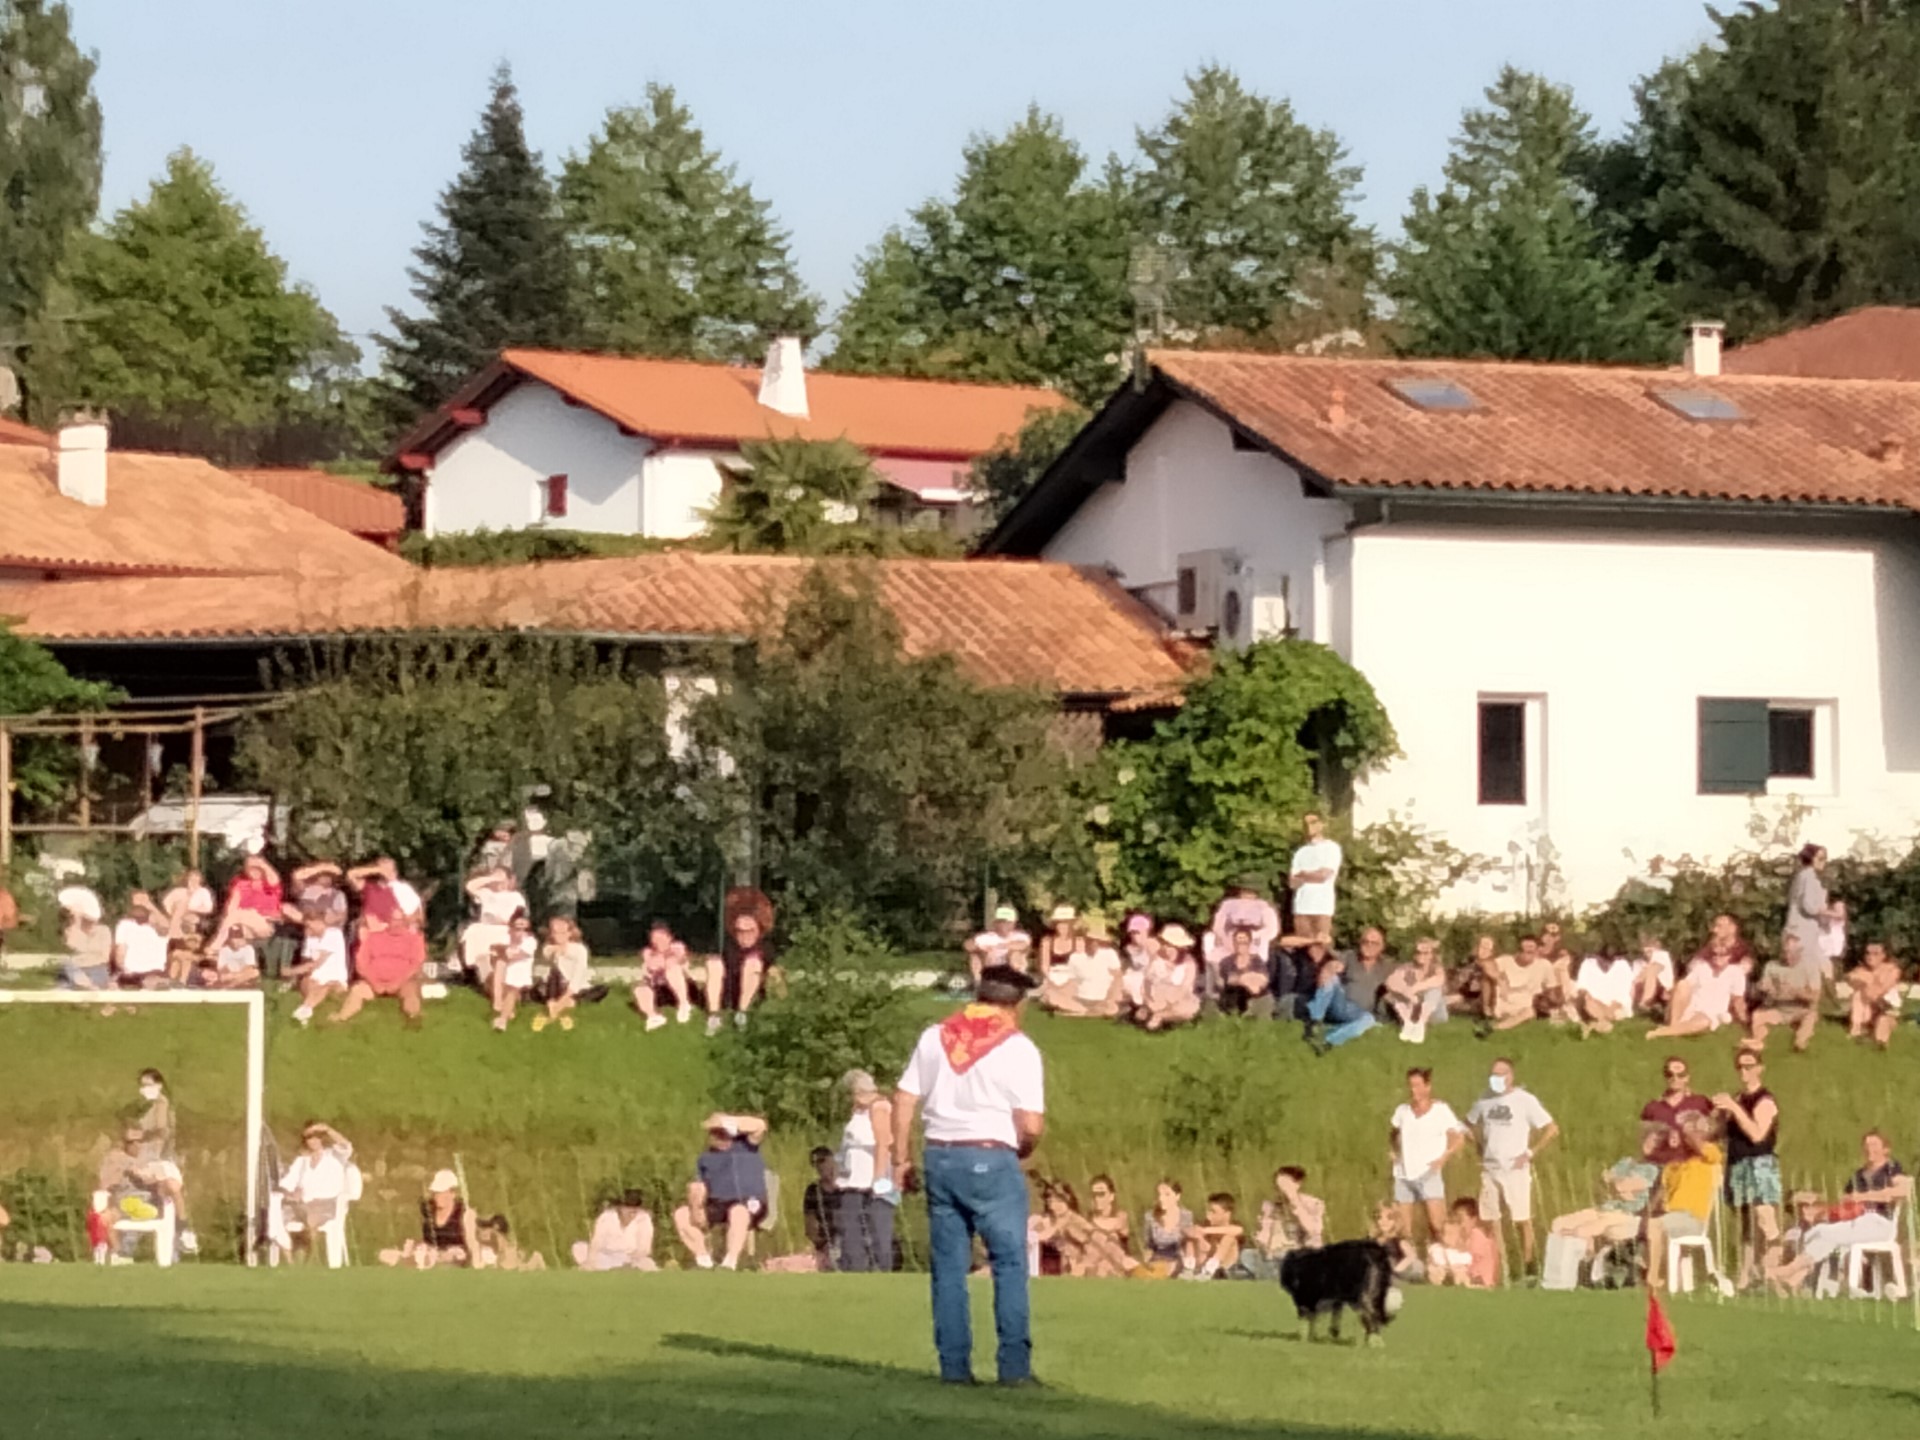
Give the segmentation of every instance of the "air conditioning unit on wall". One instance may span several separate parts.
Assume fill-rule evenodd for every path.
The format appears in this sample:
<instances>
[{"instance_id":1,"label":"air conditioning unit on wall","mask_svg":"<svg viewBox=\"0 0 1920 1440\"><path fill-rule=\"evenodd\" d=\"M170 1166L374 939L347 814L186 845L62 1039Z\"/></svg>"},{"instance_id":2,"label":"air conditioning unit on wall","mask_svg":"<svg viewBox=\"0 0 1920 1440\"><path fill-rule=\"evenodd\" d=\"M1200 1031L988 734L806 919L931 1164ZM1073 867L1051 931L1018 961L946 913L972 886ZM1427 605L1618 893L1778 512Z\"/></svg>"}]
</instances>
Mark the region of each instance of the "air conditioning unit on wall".
<instances>
[{"instance_id":1,"label":"air conditioning unit on wall","mask_svg":"<svg viewBox=\"0 0 1920 1440\"><path fill-rule=\"evenodd\" d=\"M1223 589L1216 632L1218 644L1225 648L1237 650L1262 640L1282 638L1290 633L1289 586L1285 576L1276 579L1247 572L1232 577Z\"/></svg>"},{"instance_id":2,"label":"air conditioning unit on wall","mask_svg":"<svg viewBox=\"0 0 1920 1440\"><path fill-rule=\"evenodd\" d=\"M1245 570L1245 562L1238 552L1227 548L1181 553L1177 562L1177 578L1174 620L1177 628L1186 631L1209 631L1218 628L1225 593L1230 582Z\"/></svg>"}]
</instances>

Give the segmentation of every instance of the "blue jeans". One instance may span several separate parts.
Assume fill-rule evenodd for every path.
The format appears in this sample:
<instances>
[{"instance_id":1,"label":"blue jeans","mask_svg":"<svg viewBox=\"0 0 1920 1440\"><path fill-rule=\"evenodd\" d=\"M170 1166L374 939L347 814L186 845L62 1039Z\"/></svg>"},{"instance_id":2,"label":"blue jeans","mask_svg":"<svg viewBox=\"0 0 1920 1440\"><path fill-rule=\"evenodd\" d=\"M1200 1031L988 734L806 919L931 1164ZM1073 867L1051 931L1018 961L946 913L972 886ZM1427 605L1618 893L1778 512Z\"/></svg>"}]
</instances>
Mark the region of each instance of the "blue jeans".
<instances>
[{"instance_id":1,"label":"blue jeans","mask_svg":"<svg viewBox=\"0 0 1920 1440\"><path fill-rule=\"evenodd\" d=\"M86 967L70 961L62 967L61 976L56 988L87 990L109 990L114 988L112 966L108 965Z\"/></svg>"},{"instance_id":2,"label":"blue jeans","mask_svg":"<svg viewBox=\"0 0 1920 1440\"><path fill-rule=\"evenodd\" d=\"M1003 1382L1028 1378L1032 1372L1027 1263L1028 1187L1015 1154L1010 1150L928 1145L925 1149L922 1170L928 1200L932 1306L936 1347L942 1379L963 1380L972 1376L972 1331L967 1283L972 1261L972 1237L978 1235L985 1242L993 1280L998 1378Z\"/></svg>"},{"instance_id":3,"label":"blue jeans","mask_svg":"<svg viewBox=\"0 0 1920 1440\"><path fill-rule=\"evenodd\" d=\"M1327 1045L1339 1046L1364 1034L1377 1023L1372 1014L1359 1010L1347 997L1338 981L1321 987L1316 991L1308 1008L1308 1018L1315 1023L1324 1023L1331 1017L1335 1024L1324 1036Z\"/></svg>"}]
</instances>

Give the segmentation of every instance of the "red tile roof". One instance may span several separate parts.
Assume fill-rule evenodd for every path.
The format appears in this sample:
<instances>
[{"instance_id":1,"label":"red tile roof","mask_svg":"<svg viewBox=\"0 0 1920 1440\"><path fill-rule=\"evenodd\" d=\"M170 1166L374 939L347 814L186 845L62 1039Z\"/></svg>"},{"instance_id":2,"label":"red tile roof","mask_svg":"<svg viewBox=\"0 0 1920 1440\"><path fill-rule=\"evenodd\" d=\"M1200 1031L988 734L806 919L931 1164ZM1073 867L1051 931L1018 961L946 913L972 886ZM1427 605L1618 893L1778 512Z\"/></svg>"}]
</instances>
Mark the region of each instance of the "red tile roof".
<instances>
[{"instance_id":1,"label":"red tile roof","mask_svg":"<svg viewBox=\"0 0 1920 1440\"><path fill-rule=\"evenodd\" d=\"M434 452L461 432L449 419L454 411L493 404L520 377L532 377L635 433L668 440L728 447L771 437L823 440L845 438L873 453L970 460L1017 431L1030 411L1068 405L1066 398L1043 388L807 372L808 418L789 417L758 404L759 368L688 361L512 349L434 414L425 418L396 448L396 455Z\"/></svg>"},{"instance_id":2,"label":"red tile roof","mask_svg":"<svg viewBox=\"0 0 1920 1440\"><path fill-rule=\"evenodd\" d=\"M1732 349L1724 356L1723 369L1732 374L1920 382L1920 308L1867 307L1814 325Z\"/></svg>"},{"instance_id":3,"label":"red tile roof","mask_svg":"<svg viewBox=\"0 0 1920 1440\"><path fill-rule=\"evenodd\" d=\"M53 453L23 446L0 446L0 566L53 572L177 574L296 571L332 577L359 576L405 566L403 562L263 492L242 479L198 459L120 451L109 453L106 505L93 508L59 494Z\"/></svg>"},{"instance_id":4,"label":"red tile roof","mask_svg":"<svg viewBox=\"0 0 1920 1440\"><path fill-rule=\"evenodd\" d=\"M1672 370L1460 361L1358 360L1209 352L1154 352L1151 365L1180 394L1191 396L1333 485L1886 506L1920 510L1920 387L1896 383L1736 376L1705 380ZM1464 412L1425 411L1388 388L1393 380L1450 380L1470 393L1475 408ZM1743 418L1729 422L1690 420L1657 397L1675 391L1701 391L1737 405Z\"/></svg>"},{"instance_id":5,"label":"red tile roof","mask_svg":"<svg viewBox=\"0 0 1920 1440\"><path fill-rule=\"evenodd\" d=\"M50 447L53 438L44 432L19 422L0 417L0 445L26 445Z\"/></svg>"},{"instance_id":6,"label":"red tile roof","mask_svg":"<svg viewBox=\"0 0 1920 1440\"><path fill-rule=\"evenodd\" d=\"M414 630L479 631L534 629L629 638L733 639L755 636L779 612L812 561L782 557L712 555L680 552L505 568L412 570L345 587L301 574L272 579L166 578L0 585L0 612L20 617L20 632L54 642L310 636ZM898 619L909 654L951 654L982 683L1043 688L1056 694L1112 697L1175 692L1186 677L1184 653L1149 609L1107 579L1067 566L1026 561L934 561L903 559L876 562L883 596Z\"/></svg>"},{"instance_id":7,"label":"red tile roof","mask_svg":"<svg viewBox=\"0 0 1920 1440\"><path fill-rule=\"evenodd\" d=\"M405 529L405 505L399 496L381 487L309 469L269 468L237 470L233 472L258 488L341 529L383 543L396 539Z\"/></svg>"}]
</instances>

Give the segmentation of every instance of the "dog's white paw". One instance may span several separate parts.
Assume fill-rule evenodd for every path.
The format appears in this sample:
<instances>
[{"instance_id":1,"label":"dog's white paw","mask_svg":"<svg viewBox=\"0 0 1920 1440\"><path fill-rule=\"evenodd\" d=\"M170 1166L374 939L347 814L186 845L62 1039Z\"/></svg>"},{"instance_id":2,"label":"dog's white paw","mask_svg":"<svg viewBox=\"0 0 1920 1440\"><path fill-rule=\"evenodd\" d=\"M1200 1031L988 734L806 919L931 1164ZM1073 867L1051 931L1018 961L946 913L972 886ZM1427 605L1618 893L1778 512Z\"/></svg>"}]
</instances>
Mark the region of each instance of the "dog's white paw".
<instances>
[{"instance_id":1,"label":"dog's white paw","mask_svg":"<svg viewBox=\"0 0 1920 1440\"><path fill-rule=\"evenodd\" d=\"M1404 1302L1404 1296L1402 1290L1397 1286L1389 1286L1385 1294L1383 1306L1384 1314L1390 1319L1396 1316L1400 1311Z\"/></svg>"}]
</instances>

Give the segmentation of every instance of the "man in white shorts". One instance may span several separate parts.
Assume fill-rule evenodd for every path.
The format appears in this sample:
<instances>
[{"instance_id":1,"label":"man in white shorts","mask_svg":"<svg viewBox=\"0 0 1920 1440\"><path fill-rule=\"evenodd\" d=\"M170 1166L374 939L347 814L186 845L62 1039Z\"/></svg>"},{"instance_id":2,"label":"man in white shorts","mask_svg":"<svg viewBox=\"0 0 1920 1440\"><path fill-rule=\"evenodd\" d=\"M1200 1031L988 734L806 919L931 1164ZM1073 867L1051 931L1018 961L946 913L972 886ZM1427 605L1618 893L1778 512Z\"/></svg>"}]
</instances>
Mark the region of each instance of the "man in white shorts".
<instances>
[{"instance_id":1,"label":"man in white shorts","mask_svg":"<svg viewBox=\"0 0 1920 1440\"><path fill-rule=\"evenodd\" d=\"M1308 940L1332 941L1337 879L1343 859L1340 844L1326 837L1322 817L1316 813L1308 813L1302 819L1307 842L1294 852L1289 871L1289 885L1293 892L1293 933Z\"/></svg>"},{"instance_id":2,"label":"man in white shorts","mask_svg":"<svg viewBox=\"0 0 1920 1440\"><path fill-rule=\"evenodd\" d=\"M1531 1272L1535 1262L1535 1236L1531 1209L1534 1157L1559 1134L1557 1124L1536 1096L1516 1082L1512 1061L1500 1057L1491 1068L1487 1091L1469 1110L1466 1123L1474 1132L1481 1152L1482 1180L1479 1203L1481 1220L1494 1223L1504 1215L1512 1220L1521 1235L1524 1266Z\"/></svg>"},{"instance_id":3,"label":"man in white shorts","mask_svg":"<svg viewBox=\"0 0 1920 1440\"><path fill-rule=\"evenodd\" d=\"M1431 1069L1415 1067L1406 1073L1409 1099L1394 1110L1390 1123L1394 1200L1400 1212L1402 1231L1411 1244L1415 1206L1423 1207L1428 1221L1430 1243L1440 1239L1446 1223L1445 1165L1460 1151L1469 1136L1451 1106L1432 1097Z\"/></svg>"}]
</instances>

